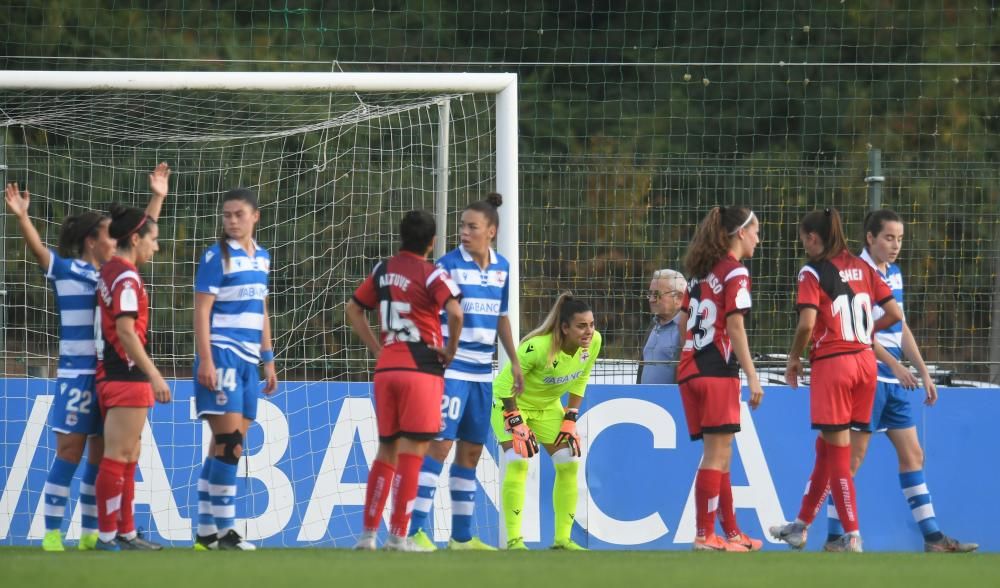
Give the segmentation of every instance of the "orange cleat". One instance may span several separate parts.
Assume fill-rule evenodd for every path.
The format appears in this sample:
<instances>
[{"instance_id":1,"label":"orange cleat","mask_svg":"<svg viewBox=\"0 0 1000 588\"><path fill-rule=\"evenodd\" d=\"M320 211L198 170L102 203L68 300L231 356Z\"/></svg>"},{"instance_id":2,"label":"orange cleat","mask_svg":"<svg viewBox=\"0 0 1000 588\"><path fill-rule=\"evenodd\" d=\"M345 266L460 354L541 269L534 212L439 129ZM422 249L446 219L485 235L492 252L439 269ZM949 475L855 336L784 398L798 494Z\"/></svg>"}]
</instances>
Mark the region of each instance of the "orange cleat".
<instances>
[{"instance_id":1,"label":"orange cleat","mask_svg":"<svg viewBox=\"0 0 1000 588\"><path fill-rule=\"evenodd\" d=\"M741 531L739 534L729 537L727 541L743 546L748 551L760 551L763 544L761 540L751 538Z\"/></svg>"},{"instance_id":2,"label":"orange cleat","mask_svg":"<svg viewBox=\"0 0 1000 588\"><path fill-rule=\"evenodd\" d=\"M693 543L693 550L698 551L714 551L737 552L748 552L747 547L722 538L715 534L703 538L698 536Z\"/></svg>"}]
</instances>

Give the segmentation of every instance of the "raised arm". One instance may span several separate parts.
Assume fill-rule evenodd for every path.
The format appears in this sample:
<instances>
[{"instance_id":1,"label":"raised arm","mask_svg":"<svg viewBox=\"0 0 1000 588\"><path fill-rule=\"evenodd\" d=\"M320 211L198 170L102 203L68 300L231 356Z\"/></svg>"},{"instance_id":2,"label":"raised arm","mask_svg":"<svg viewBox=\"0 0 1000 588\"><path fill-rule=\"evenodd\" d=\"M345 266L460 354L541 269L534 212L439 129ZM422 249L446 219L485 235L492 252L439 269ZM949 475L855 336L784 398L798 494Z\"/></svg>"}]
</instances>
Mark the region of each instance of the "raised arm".
<instances>
[{"instance_id":1,"label":"raised arm","mask_svg":"<svg viewBox=\"0 0 1000 588\"><path fill-rule=\"evenodd\" d=\"M169 183L170 169L167 163L161 161L149 176L149 182L151 198L145 210L146 214L155 221L158 220L161 210L169 189Z\"/></svg>"},{"instance_id":2,"label":"raised arm","mask_svg":"<svg viewBox=\"0 0 1000 588\"><path fill-rule=\"evenodd\" d=\"M39 234L32 223L28 212L30 200L30 193L26 190L21 192L17 183L8 183L6 186L5 199L8 209L18 220L18 224L25 240L26 247L34 256L40 267L47 272L51 261L51 253L43 243Z\"/></svg>"}]
</instances>

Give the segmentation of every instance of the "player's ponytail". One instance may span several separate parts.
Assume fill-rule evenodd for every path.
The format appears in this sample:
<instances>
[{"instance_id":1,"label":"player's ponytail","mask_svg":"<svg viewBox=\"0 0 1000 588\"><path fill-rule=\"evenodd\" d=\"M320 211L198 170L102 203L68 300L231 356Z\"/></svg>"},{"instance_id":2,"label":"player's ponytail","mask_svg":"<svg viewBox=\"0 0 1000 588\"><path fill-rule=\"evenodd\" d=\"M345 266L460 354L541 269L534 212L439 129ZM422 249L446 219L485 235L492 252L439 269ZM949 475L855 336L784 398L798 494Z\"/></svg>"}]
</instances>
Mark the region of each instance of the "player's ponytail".
<instances>
[{"instance_id":1,"label":"player's ponytail","mask_svg":"<svg viewBox=\"0 0 1000 588\"><path fill-rule=\"evenodd\" d=\"M726 207L719 206L711 209L699 225L689 246L684 261L685 270L690 277L703 278L711 271L712 267L727 255L731 241L739 230L752 222L755 214L747 208L738 206Z\"/></svg>"},{"instance_id":2,"label":"player's ponytail","mask_svg":"<svg viewBox=\"0 0 1000 588\"><path fill-rule=\"evenodd\" d=\"M840 214L835 208L827 208L823 210L816 210L806 214L800 223L800 231L804 233L814 233L819 236L824 245L823 251L817 256L809 259L813 262L827 260L838 255L848 249L847 243Z\"/></svg>"},{"instance_id":3,"label":"player's ponytail","mask_svg":"<svg viewBox=\"0 0 1000 588\"><path fill-rule=\"evenodd\" d=\"M551 334L553 342L549 348L549 362L553 358L557 350L562 347L563 340L562 325L569 324L575 314L590 311L590 307L585 301L575 298L570 291L563 291L542 323L523 338L522 342L537 336Z\"/></svg>"},{"instance_id":4,"label":"player's ponytail","mask_svg":"<svg viewBox=\"0 0 1000 588\"><path fill-rule=\"evenodd\" d=\"M108 218L98 212L89 211L67 217L62 224L59 232L57 251L62 258L78 258L84 254L86 238L97 238L101 223Z\"/></svg>"},{"instance_id":5,"label":"player's ponytail","mask_svg":"<svg viewBox=\"0 0 1000 588\"><path fill-rule=\"evenodd\" d=\"M874 211L869 211L864 218L863 225L862 241L864 250L868 248L868 234L872 235L873 238L877 238L884 228L887 222L897 222L902 223L901 217L895 212L889 209L882 209Z\"/></svg>"},{"instance_id":6,"label":"player's ponytail","mask_svg":"<svg viewBox=\"0 0 1000 588\"><path fill-rule=\"evenodd\" d=\"M501 194L494 192L488 194L484 200L471 203L465 209L479 212L483 214L491 225L495 227L499 227L500 220L499 219L498 208L503 204L503 199Z\"/></svg>"},{"instance_id":7,"label":"player's ponytail","mask_svg":"<svg viewBox=\"0 0 1000 588\"><path fill-rule=\"evenodd\" d=\"M259 203L257 197L250 189L240 187L225 192L222 199L223 206L226 202L233 201L242 201L249 205L253 211L257 211L259 207ZM223 224L218 241L223 260L223 268L227 268L230 260L230 249L228 245L229 238Z\"/></svg>"}]
</instances>

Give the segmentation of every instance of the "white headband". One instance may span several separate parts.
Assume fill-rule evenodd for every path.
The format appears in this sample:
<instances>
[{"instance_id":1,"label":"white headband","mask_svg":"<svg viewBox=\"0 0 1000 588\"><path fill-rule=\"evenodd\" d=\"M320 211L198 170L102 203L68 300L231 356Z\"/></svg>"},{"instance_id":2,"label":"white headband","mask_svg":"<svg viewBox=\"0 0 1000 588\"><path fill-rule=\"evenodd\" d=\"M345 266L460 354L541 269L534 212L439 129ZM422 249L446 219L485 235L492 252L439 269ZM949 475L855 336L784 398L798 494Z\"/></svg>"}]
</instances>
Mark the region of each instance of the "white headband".
<instances>
[{"instance_id":1,"label":"white headband","mask_svg":"<svg viewBox=\"0 0 1000 588\"><path fill-rule=\"evenodd\" d=\"M745 221L736 229L729 233L729 237L735 235L741 230L748 226L755 217L754 211L750 211L750 213Z\"/></svg>"}]
</instances>

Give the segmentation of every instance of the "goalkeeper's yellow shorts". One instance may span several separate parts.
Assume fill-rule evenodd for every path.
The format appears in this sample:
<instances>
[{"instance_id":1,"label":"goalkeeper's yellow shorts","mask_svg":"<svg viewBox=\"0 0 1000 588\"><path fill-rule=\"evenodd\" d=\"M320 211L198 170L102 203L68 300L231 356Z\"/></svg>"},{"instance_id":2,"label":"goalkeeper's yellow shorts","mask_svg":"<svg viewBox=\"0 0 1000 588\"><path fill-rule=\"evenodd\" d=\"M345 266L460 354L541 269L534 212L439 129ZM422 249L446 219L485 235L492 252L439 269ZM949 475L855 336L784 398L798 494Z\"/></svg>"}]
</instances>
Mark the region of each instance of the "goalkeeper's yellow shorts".
<instances>
[{"instance_id":1,"label":"goalkeeper's yellow shorts","mask_svg":"<svg viewBox=\"0 0 1000 588\"><path fill-rule=\"evenodd\" d=\"M564 410L560 402L557 401L543 409L535 409L519 407L520 412L525 423L534 433L538 442L542 444L553 444L560 431L564 415ZM512 436L505 431L505 422L503 416L503 405L501 400L494 398L491 419L493 429L498 441L502 443L512 440Z\"/></svg>"}]
</instances>

